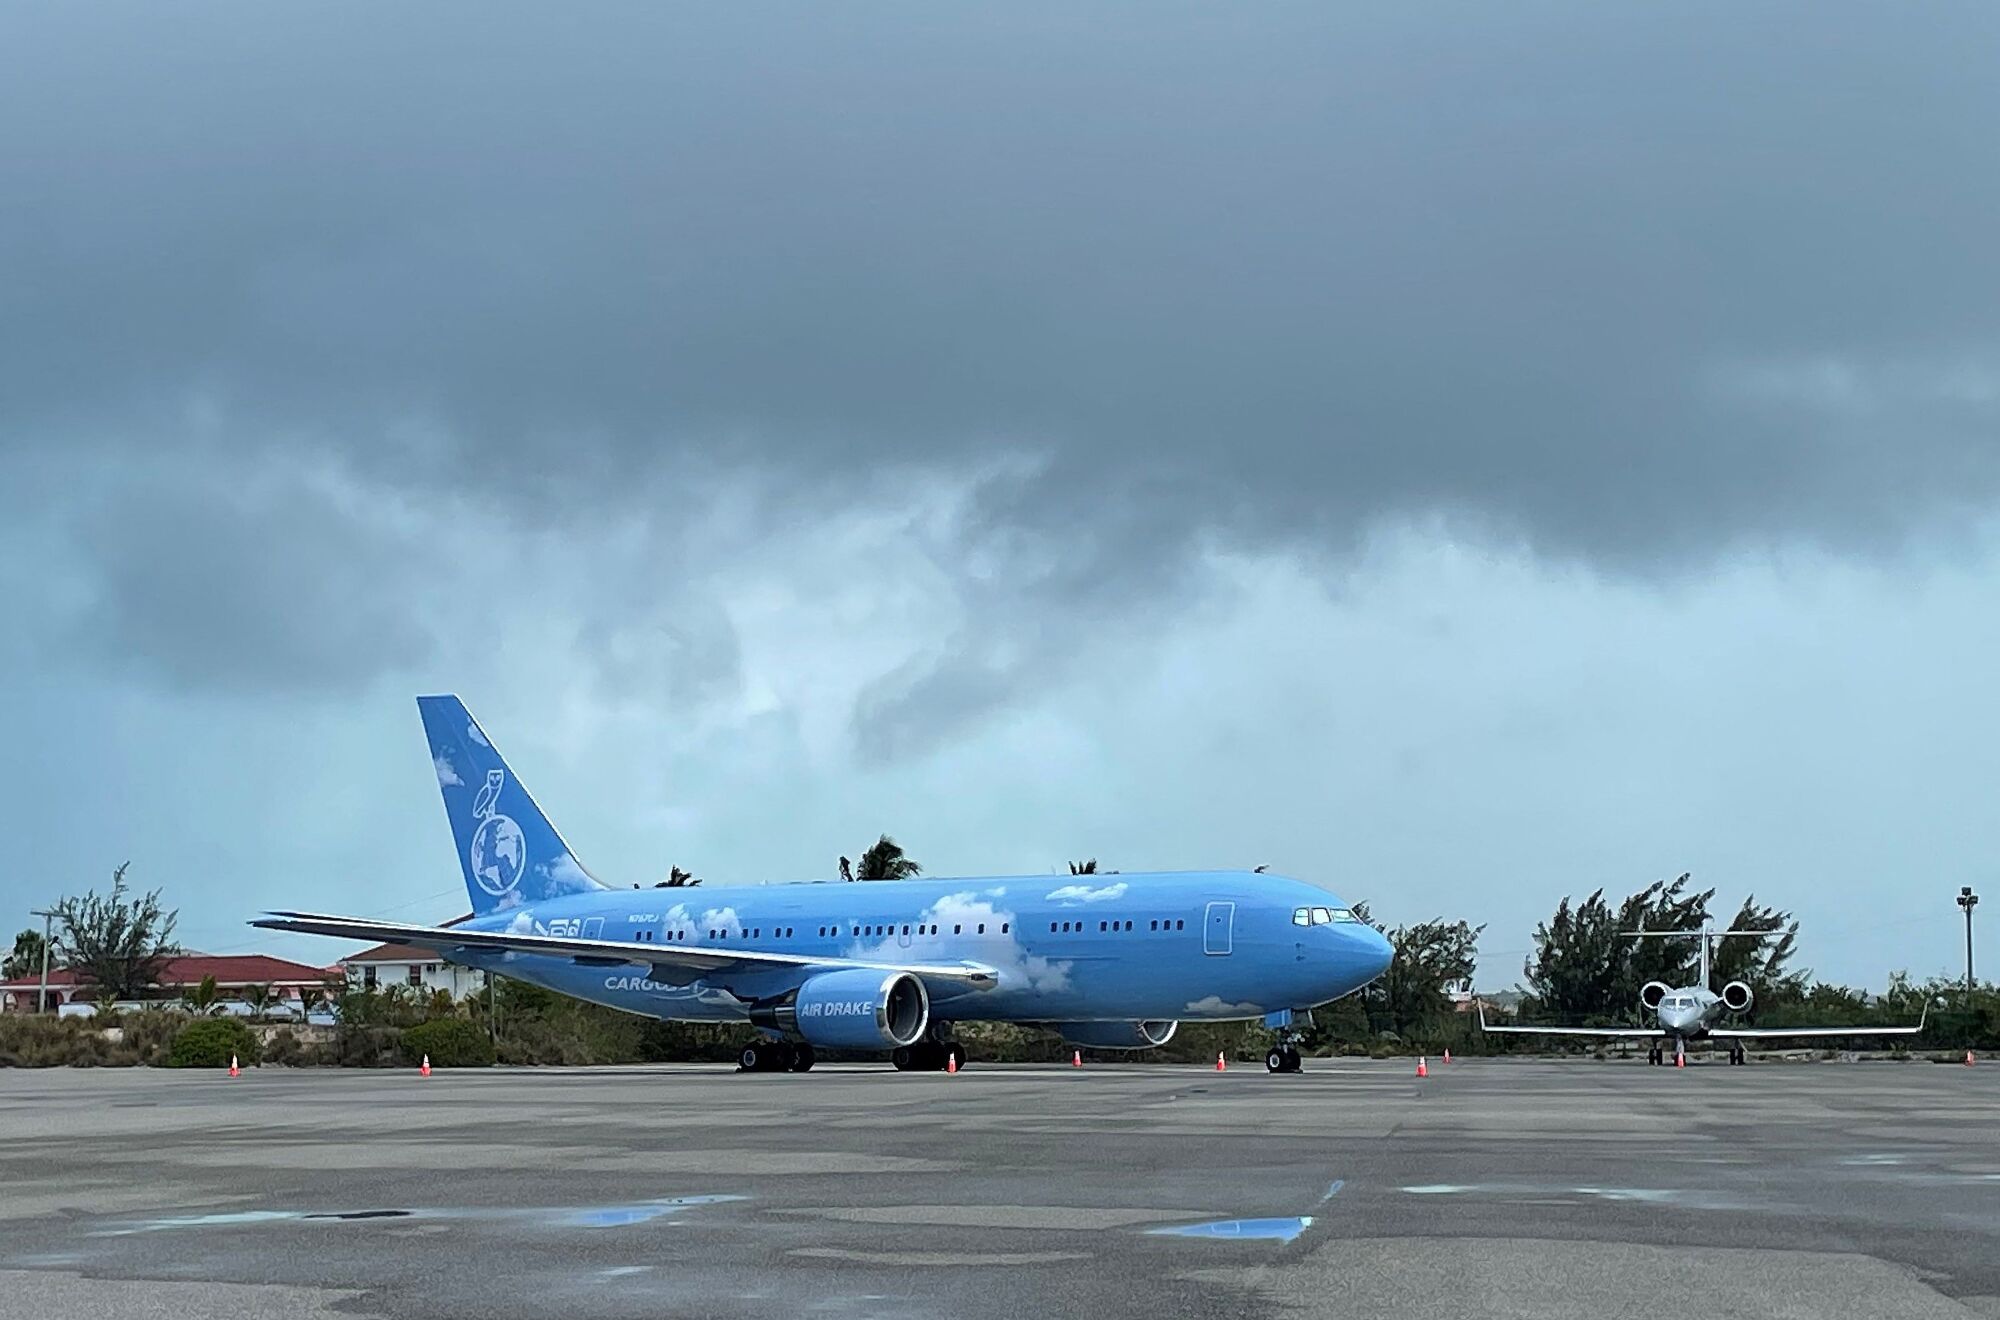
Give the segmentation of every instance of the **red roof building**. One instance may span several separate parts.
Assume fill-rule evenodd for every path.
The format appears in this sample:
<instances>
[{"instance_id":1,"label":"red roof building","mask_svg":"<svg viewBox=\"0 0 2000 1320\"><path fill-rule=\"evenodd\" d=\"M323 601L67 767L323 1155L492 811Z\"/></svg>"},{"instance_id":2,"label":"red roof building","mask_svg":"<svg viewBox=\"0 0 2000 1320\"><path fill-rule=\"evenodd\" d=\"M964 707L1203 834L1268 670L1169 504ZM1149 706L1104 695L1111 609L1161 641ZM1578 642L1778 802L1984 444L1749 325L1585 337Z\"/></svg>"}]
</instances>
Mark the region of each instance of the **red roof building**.
<instances>
[{"instance_id":1,"label":"red roof building","mask_svg":"<svg viewBox=\"0 0 2000 1320\"><path fill-rule=\"evenodd\" d=\"M338 976L338 969L320 968L263 955L221 955L187 954L167 960L158 985L147 997L173 1001L212 976L223 999L250 986L268 987L273 998L297 1002L318 999L330 975ZM70 1002L90 1002L94 997L94 983L68 968L51 968L48 975L48 1006L53 1009ZM0 982L0 1012L35 1012L40 982L39 973Z\"/></svg>"}]
</instances>

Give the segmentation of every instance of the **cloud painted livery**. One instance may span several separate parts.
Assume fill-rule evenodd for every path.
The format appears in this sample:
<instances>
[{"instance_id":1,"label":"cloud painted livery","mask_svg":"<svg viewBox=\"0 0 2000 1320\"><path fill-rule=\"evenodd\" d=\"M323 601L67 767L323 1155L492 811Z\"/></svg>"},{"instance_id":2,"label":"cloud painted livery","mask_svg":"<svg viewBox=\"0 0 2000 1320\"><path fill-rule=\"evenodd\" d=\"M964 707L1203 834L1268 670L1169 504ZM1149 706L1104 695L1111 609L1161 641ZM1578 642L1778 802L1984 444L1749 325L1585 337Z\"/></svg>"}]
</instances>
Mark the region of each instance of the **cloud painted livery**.
<instances>
[{"instance_id":1,"label":"cloud painted livery","mask_svg":"<svg viewBox=\"0 0 2000 1320\"><path fill-rule=\"evenodd\" d=\"M746 1068L809 1068L814 1046L891 1051L899 1067L930 1068L965 1060L950 1031L956 1021L990 1020L1052 1024L1072 1040L1104 1049L1164 1045L1179 1020L1269 1019L1275 1024L1359 989L1385 971L1392 953L1385 939L1324 889L1288 877L1243 871L1136 873L1107 878L1015 876L849 883L807 882L677 891L671 904L658 891L608 888L587 872L456 696L418 699L473 916L448 928L299 912L274 912L253 925L435 948L451 960L657 1019L752 1024L762 1039L744 1052ZM1272 1051L1273 1070L1297 1068L1296 1052Z\"/></svg>"}]
</instances>

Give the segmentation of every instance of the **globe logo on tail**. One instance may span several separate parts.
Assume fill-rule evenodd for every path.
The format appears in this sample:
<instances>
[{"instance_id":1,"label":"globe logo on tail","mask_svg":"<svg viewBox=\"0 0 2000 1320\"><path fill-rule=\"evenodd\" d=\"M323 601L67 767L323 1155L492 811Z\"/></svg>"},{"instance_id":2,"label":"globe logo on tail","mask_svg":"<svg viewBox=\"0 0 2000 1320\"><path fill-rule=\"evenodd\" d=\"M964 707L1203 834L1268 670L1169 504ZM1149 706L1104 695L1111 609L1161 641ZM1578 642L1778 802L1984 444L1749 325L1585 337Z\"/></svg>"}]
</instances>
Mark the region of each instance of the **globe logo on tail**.
<instances>
[{"instance_id":1,"label":"globe logo on tail","mask_svg":"<svg viewBox=\"0 0 2000 1320\"><path fill-rule=\"evenodd\" d=\"M497 800L505 782L505 770L490 769L473 805L472 814L477 821L469 849L468 860L472 876L481 888L497 897L505 896L517 886L525 867L525 840L516 822L497 810Z\"/></svg>"}]
</instances>

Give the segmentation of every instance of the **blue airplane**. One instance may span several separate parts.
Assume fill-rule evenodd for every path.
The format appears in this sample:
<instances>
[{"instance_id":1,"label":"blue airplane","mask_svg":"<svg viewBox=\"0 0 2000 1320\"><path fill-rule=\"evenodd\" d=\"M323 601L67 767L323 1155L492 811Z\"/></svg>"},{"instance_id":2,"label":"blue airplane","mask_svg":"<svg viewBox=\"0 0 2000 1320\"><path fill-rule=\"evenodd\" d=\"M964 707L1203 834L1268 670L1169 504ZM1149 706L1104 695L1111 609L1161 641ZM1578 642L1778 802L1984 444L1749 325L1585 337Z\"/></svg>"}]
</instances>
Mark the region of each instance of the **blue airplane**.
<instances>
[{"instance_id":1,"label":"blue airplane","mask_svg":"<svg viewBox=\"0 0 2000 1320\"><path fill-rule=\"evenodd\" d=\"M818 1048L889 1052L898 1070L957 1069L967 1061L952 1024L973 1020L1047 1024L1076 1046L1135 1050L1164 1045L1181 1022L1262 1019L1281 1034L1265 1063L1273 1073L1299 1070L1295 1028L1311 1008L1354 992L1383 974L1393 953L1383 935L1325 890L1271 873L1229 871L766 884L711 888L609 888L586 871L456 696L433 696L417 700L473 910L471 917L440 927L292 911L271 912L252 926L432 948L448 960L644 1016L667 1020L750 1024L759 1036L740 1056L744 1071L806 1071Z\"/></svg>"}]
</instances>

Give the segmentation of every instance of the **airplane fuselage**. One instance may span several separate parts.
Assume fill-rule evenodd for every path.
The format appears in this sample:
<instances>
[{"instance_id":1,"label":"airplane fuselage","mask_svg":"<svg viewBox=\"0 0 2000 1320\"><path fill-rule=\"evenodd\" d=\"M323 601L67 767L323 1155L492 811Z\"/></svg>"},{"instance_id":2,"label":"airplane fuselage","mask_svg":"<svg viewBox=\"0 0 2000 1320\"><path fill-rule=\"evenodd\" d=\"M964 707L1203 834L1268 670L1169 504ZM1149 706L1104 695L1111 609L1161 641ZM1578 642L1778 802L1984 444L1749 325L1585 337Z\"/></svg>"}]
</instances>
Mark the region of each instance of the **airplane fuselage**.
<instances>
[{"instance_id":1,"label":"airplane fuselage","mask_svg":"<svg viewBox=\"0 0 2000 1320\"><path fill-rule=\"evenodd\" d=\"M548 898L473 918L459 928L659 944L663 948L743 950L888 963L976 963L996 973L984 985L932 984L932 1012L945 1020L1096 1021L1241 1019L1323 1003L1352 992L1380 975L1391 956L1387 942L1324 889L1285 877L1254 872L1222 871L1078 876L1027 876L591 891ZM454 959L611 1007L662 1019L741 1023L754 1003L781 995L800 983L796 968L737 968L709 975L646 973L634 966L596 966L519 951L460 950Z\"/></svg>"}]
</instances>

